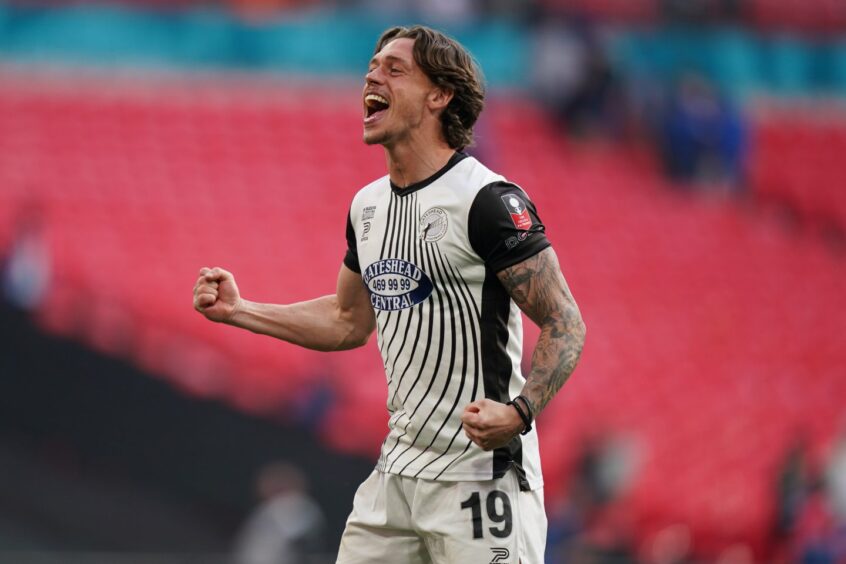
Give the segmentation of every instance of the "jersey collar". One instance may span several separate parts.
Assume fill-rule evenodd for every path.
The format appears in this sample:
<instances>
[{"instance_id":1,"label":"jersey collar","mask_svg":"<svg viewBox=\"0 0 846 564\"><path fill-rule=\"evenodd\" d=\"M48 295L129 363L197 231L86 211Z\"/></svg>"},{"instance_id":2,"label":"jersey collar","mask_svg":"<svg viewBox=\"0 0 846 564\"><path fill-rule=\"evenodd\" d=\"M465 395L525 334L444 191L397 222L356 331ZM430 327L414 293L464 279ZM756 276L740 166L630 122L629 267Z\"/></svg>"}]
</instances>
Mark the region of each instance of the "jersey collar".
<instances>
[{"instance_id":1,"label":"jersey collar","mask_svg":"<svg viewBox=\"0 0 846 564\"><path fill-rule=\"evenodd\" d=\"M389 180L392 191L398 196L404 196L417 191L429 185L441 177L458 163L469 156L461 151L456 151L447 163L439 170L429 177L420 181L403 188L398 186Z\"/></svg>"}]
</instances>

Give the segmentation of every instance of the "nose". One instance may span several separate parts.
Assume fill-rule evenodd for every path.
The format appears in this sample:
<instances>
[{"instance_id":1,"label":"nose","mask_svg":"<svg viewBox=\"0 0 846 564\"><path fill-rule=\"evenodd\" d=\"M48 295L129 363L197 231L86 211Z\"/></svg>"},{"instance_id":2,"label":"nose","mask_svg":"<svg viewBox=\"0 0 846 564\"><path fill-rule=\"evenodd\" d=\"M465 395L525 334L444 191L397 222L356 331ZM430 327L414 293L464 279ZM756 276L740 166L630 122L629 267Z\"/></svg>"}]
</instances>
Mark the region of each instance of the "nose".
<instances>
[{"instance_id":1,"label":"nose","mask_svg":"<svg viewBox=\"0 0 846 564\"><path fill-rule=\"evenodd\" d=\"M383 77L379 65L370 70L366 73L365 78L367 84L379 84L383 81Z\"/></svg>"}]
</instances>

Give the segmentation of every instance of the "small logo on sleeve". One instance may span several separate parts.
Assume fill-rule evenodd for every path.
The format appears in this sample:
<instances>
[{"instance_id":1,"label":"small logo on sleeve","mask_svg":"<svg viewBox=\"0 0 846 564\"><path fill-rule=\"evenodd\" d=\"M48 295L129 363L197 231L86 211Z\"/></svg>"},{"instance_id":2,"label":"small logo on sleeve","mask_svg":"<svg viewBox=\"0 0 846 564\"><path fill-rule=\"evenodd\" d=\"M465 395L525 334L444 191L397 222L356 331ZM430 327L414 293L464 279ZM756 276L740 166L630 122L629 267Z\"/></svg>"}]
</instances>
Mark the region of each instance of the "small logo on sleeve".
<instances>
[{"instance_id":1,"label":"small logo on sleeve","mask_svg":"<svg viewBox=\"0 0 846 564\"><path fill-rule=\"evenodd\" d=\"M502 200L511 217L512 221L517 229L523 230L527 230L531 228L533 223L526 205L519 196L512 194L501 195Z\"/></svg>"}]
</instances>

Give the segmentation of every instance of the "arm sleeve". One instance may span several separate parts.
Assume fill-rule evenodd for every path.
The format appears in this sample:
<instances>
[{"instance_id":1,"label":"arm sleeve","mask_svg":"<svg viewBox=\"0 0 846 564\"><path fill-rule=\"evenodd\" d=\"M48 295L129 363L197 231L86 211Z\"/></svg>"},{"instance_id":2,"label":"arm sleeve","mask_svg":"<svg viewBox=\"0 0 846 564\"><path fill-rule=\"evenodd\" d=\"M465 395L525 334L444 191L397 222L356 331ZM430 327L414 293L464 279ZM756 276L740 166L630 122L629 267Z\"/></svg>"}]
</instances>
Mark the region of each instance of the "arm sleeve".
<instances>
[{"instance_id":1,"label":"arm sleeve","mask_svg":"<svg viewBox=\"0 0 846 564\"><path fill-rule=\"evenodd\" d=\"M350 213L348 213L346 229L347 250L343 262L349 269L357 273L361 273L358 255L355 230L352 225Z\"/></svg>"},{"instance_id":2,"label":"arm sleeve","mask_svg":"<svg viewBox=\"0 0 846 564\"><path fill-rule=\"evenodd\" d=\"M471 206L468 219L468 234L471 245L475 251L492 271L498 272L533 256L551 245L545 234L545 228L537 214L535 206L529 199L525 192L515 185L505 182L495 182L484 187L480 190Z\"/></svg>"}]
</instances>

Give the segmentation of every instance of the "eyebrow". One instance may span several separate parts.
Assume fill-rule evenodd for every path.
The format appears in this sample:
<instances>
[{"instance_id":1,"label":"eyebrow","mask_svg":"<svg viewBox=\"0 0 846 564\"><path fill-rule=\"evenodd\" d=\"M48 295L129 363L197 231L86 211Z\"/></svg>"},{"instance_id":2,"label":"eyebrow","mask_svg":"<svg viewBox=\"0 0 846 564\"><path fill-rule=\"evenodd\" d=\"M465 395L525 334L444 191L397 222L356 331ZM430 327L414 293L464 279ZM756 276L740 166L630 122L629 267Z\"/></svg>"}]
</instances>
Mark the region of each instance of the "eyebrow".
<instances>
[{"instance_id":1,"label":"eyebrow","mask_svg":"<svg viewBox=\"0 0 846 564\"><path fill-rule=\"evenodd\" d=\"M404 59L394 55L385 55L383 60L390 61L399 63L407 68L411 65ZM378 63L378 54L373 56L369 63L369 66Z\"/></svg>"}]
</instances>

